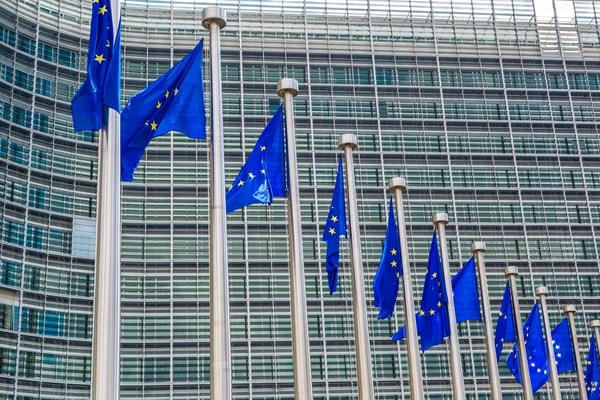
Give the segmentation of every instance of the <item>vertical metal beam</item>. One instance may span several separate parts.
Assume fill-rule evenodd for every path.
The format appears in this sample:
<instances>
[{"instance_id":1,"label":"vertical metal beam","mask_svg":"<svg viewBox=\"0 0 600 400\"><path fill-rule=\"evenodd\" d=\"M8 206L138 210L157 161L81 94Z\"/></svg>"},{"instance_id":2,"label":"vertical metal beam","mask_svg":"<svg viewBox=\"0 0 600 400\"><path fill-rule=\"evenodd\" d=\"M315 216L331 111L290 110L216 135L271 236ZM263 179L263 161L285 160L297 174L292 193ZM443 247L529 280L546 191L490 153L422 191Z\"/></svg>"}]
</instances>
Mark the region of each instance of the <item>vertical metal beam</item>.
<instances>
[{"instance_id":1,"label":"vertical metal beam","mask_svg":"<svg viewBox=\"0 0 600 400\"><path fill-rule=\"evenodd\" d=\"M472 243L472 251L475 256L478 270L478 274L483 306L486 347L486 351L488 368L490 379L491 400L502 400L502 395L500 385L499 371L497 362L491 311L487 280L485 269L484 254L486 247L485 243L480 241Z\"/></svg>"},{"instance_id":2,"label":"vertical metal beam","mask_svg":"<svg viewBox=\"0 0 600 400\"><path fill-rule=\"evenodd\" d=\"M400 177L396 177L389 180L389 187L395 199L398 222L398 231L400 240L403 271L402 279L405 316L409 379L411 399L416 400L420 400L424 399L420 358L418 347L418 336L416 326L416 321L411 272L408 254L408 243L406 231L406 224L403 206L403 197L402 192L407 189L407 183L405 179Z\"/></svg>"},{"instance_id":3,"label":"vertical metal beam","mask_svg":"<svg viewBox=\"0 0 600 400\"><path fill-rule=\"evenodd\" d=\"M350 231L352 278L353 307L355 342L358 382L358 399L363 400L374 400L373 378L371 360L369 335L364 282L364 277L357 203L353 159L353 150L358 146L358 140L355 134L344 134L339 137L339 147L344 151L348 191L348 198L350 222Z\"/></svg>"},{"instance_id":4,"label":"vertical metal beam","mask_svg":"<svg viewBox=\"0 0 600 400\"><path fill-rule=\"evenodd\" d=\"M448 217L447 213L435 213L433 216L433 222L438 232L441 253L441 257L444 275L444 282L448 300L447 304L450 329L450 336L449 340L450 348L450 363L453 386L454 399L465 399L466 397L462 372L462 366L460 356L459 342L452 287L446 239L445 226L448 222Z\"/></svg>"},{"instance_id":5,"label":"vertical metal beam","mask_svg":"<svg viewBox=\"0 0 600 400\"><path fill-rule=\"evenodd\" d=\"M310 366L310 345L308 335L307 313L304 266L299 191L298 171L296 151L293 100L298 93L298 82L290 78L282 78L277 85L278 95L284 99L285 120L287 135L287 156L289 177L288 202L289 243L290 259L289 265L290 283L290 294L292 325L292 339L295 400L312 400L312 380Z\"/></svg>"},{"instance_id":6,"label":"vertical metal beam","mask_svg":"<svg viewBox=\"0 0 600 400\"><path fill-rule=\"evenodd\" d=\"M104 119L103 126L99 133L99 168L97 196L96 257L96 267L92 359L92 400L115 400L119 399L120 357L120 284L121 218L120 178L121 170L120 147L120 115L114 110L104 106ZM111 0L112 20L116 37L120 14L120 0Z\"/></svg>"},{"instance_id":7,"label":"vertical metal beam","mask_svg":"<svg viewBox=\"0 0 600 400\"><path fill-rule=\"evenodd\" d=\"M533 395L531 381L529 371L528 359L526 350L520 311L519 301L517 292L516 277L518 273L517 267L510 266L505 268L505 275L508 279L511 293L511 300L513 308L514 325L515 327L519 354L520 368L522 378L523 398L525 400L533 400Z\"/></svg>"},{"instance_id":8,"label":"vertical metal beam","mask_svg":"<svg viewBox=\"0 0 600 400\"><path fill-rule=\"evenodd\" d=\"M566 314L568 319L572 342L575 358L577 371L576 371L578 382L578 386L579 394L581 399L587 399L587 394L584 374L583 372L578 339L575 323L574 316L576 309L574 305L570 304L569 305L565 305L563 310Z\"/></svg>"},{"instance_id":9,"label":"vertical metal beam","mask_svg":"<svg viewBox=\"0 0 600 400\"><path fill-rule=\"evenodd\" d=\"M538 296L543 319L544 328L546 336L546 341L548 357L548 361L550 370L550 375L552 383L552 389L554 400L561 400L561 396L558 373L554 351L554 342L552 338L546 300L548 290L545 286L540 286L535 289L536 296Z\"/></svg>"},{"instance_id":10,"label":"vertical metal beam","mask_svg":"<svg viewBox=\"0 0 600 400\"><path fill-rule=\"evenodd\" d=\"M209 184L210 204L210 304L210 376L211 400L231 400L231 362L230 339L229 308L228 268L227 255L227 233L225 199L224 146L222 100L221 58L220 41L220 30L226 26L226 12L222 7L212 6L204 9L202 13L202 25L209 30L210 46L211 125L212 129L210 143L210 180Z\"/></svg>"}]
</instances>

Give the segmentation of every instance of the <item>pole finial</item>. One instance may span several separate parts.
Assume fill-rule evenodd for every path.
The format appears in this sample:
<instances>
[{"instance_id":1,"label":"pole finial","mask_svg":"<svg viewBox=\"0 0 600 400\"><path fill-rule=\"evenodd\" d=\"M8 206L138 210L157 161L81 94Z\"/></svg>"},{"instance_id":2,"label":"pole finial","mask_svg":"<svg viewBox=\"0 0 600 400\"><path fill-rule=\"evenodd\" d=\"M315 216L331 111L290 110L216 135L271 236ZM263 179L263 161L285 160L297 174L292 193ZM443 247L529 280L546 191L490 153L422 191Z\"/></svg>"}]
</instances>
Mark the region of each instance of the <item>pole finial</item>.
<instances>
[{"instance_id":1,"label":"pole finial","mask_svg":"<svg viewBox=\"0 0 600 400\"><path fill-rule=\"evenodd\" d=\"M505 268L505 276L516 276L518 275L518 271L517 267L513 266L509 266Z\"/></svg>"},{"instance_id":2,"label":"pole finial","mask_svg":"<svg viewBox=\"0 0 600 400\"><path fill-rule=\"evenodd\" d=\"M592 320L590 324L590 325L592 329L596 328L600 328L600 320Z\"/></svg>"},{"instance_id":3,"label":"pole finial","mask_svg":"<svg viewBox=\"0 0 600 400\"><path fill-rule=\"evenodd\" d=\"M290 78L283 78L278 81L277 86L277 90L279 97L283 97L286 91L290 91L293 97L297 96L299 92L298 87L299 89L298 81L294 79Z\"/></svg>"},{"instance_id":4,"label":"pole finial","mask_svg":"<svg viewBox=\"0 0 600 400\"><path fill-rule=\"evenodd\" d=\"M397 188L398 188L402 191L406 190L407 188L407 182L405 178L401 177L394 177L389 180L389 187L391 191L393 191Z\"/></svg>"},{"instance_id":5,"label":"pole finial","mask_svg":"<svg viewBox=\"0 0 600 400\"><path fill-rule=\"evenodd\" d=\"M576 311L576 306L572 304L568 304L564 306L563 311L568 314L571 313L575 313Z\"/></svg>"},{"instance_id":6,"label":"pole finial","mask_svg":"<svg viewBox=\"0 0 600 400\"><path fill-rule=\"evenodd\" d=\"M536 288L535 287L535 292L536 296L545 296L548 294L548 290L547 287L543 286L541 286Z\"/></svg>"},{"instance_id":7,"label":"pole finial","mask_svg":"<svg viewBox=\"0 0 600 400\"><path fill-rule=\"evenodd\" d=\"M226 18L226 10L221 7L215 6L211 6L206 8L202 12L202 24L205 29L209 29L211 23L216 23L221 30L227 25Z\"/></svg>"},{"instance_id":8,"label":"pole finial","mask_svg":"<svg viewBox=\"0 0 600 400\"><path fill-rule=\"evenodd\" d=\"M343 149L347 146L351 147L351 149L353 149L357 148L358 144L358 140L356 135L354 134L343 134L339 136L338 145L341 149Z\"/></svg>"},{"instance_id":9,"label":"pole finial","mask_svg":"<svg viewBox=\"0 0 600 400\"><path fill-rule=\"evenodd\" d=\"M479 251L485 252L486 250L486 246L485 242L481 241L477 241L479 242L473 242L472 245L472 252L475 253Z\"/></svg>"},{"instance_id":10,"label":"pole finial","mask_svg":"<svg viewBox=\"0 0 600 400\"><path fill-rule=\"evenodd\" d=\"M437 225L439 223L447 224L449 220L448 219L448 214L444 212L439 212L441 213L434 213L433 216L433 223Z\"/></svg>"}]
</instances>

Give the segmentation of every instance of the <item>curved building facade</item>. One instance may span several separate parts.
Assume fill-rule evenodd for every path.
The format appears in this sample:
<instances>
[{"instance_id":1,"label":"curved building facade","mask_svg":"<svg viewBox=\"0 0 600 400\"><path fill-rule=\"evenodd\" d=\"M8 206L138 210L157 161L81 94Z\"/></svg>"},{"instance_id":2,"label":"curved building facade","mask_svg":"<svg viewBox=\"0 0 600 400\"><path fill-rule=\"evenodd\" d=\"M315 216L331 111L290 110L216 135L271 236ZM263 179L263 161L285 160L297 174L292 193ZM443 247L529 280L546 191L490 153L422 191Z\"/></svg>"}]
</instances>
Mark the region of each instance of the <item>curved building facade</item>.
<instances>
[{"instance_id":1,"label":"curved building facade","mask_svg":"<svg viewBox=\"0 0 600 400\"><path fill-rule=\"evenodd\" d=\"M576 304L581 351L588 349L589 321L600 317L600 133L600 33L594 1L473 0L387 1L219 1L228 11L228 25L222 32L222 67L227 181L232 182L267 120L280 104L275 85L282 76L298 79L301 91L295 102L313 390L315 399L357 399L348 244L343 240L338 293L328 296L324 244L320 239L335 179L338 135L356 133L360 143L355 160L376 398L389 400L409 397L406 346L389 340L404 320L400 301L393 319L378 322L371 289L385 233L388 178L405 175L409 183L406 206L414 296L421 294L434 212L447 211L450 264L454 273L471 255L471 242L485 240L492 310L497 314L504 286L504 266L517 265L523 319L533 303L535 286L548 285L550 314L554 325L562 318L562 305ZM73 131L69 102L85 77L90 4L73 0L4 0L0 8L0 399L89 399L90 393L98 133ZM121 399L209 399L208 216L208 145L174 132L152 141L131 184L122 185L122 296ZM228 216L233 399L293 399L293 382L285 201L277 200L270 206L253 206ZM165 72L208 33L201 26L203 3L180 0L124 0L123 5L123 102ZM489 396L482 325L471 321L459 327L464 379L469 400ZM429 399L451 399L448 347L440 345L422 355L424 386ZM502 361L500 367L504 395L519 397L519 388ZM573 373L560 377L565 399L578 397Z\"/></svg>"}]
</instances>

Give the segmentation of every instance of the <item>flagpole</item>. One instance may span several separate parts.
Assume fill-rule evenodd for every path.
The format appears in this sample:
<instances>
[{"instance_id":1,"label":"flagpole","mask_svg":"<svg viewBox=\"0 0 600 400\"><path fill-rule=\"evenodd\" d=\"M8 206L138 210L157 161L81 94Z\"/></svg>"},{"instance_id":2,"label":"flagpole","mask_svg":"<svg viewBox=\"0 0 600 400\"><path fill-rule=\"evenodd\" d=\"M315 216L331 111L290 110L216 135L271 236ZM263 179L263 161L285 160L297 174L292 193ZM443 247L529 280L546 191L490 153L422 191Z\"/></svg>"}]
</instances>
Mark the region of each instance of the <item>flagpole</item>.
<instances>
[{"instance_id":1,"label":"flagpole","mask_svg":"<svg viewBox=\"0 0 600 400\"><path fill-rule=\"evenodd\" d=\"M592 320L590 324L591 327L594 332L595 339L599 355L600 353L600 320Z\"/></svg>"},{"instance_id":2,"label":"flagpole","mask_svg":"<svg viewBox=\"0 0 600 400\"><path fill-rule=\"evenodd\" d=\"M99 168L97 196L96 257L96 264L92 364L92 400L115 400L119 399L120 363L120 263L121 237L120 160L120 114L104 105L103 118L103 126L99 132ZM119 27L120 7L120 0L111 0L112 19L113 27ZM118 30L114 29L113 43Z\"/></svg>"},{"instance_id":3,"label":"flagpole","mask_svg":"<svg viewBox=\"0 0 600 400\"><path fill-rule=\"evenodd\" d=\"M228 277L226 208L225 197L224 148L222 100L221 65L220 32L226 25L226 12L222 7L212 6L204 9L202 13L202 25L209 30L210 46L211 123L212 131L210 145L210 181L209 185L210 221L210 338L210 388L212 400L231 400L231 366Z\"/></svg>"},{"instance_id":4,"label":"flagpole","mask_svg":"<svg viewBox=\"0 0 600 400\"><path fill-rule=\"evenodd\" d=\"M405 317L409 379L411 399L416 400L420 400L424 398L418 341L415 312L411 273L408 252L408 243L406 231L406 225L403 207L403 197L402 192L407 189L407 183L405 179L401 177L396 177L389 180L389 187L395 199L398 221L398 233L400 238L401 250L401 257L403 269L402 279Z\"/></svg>"},{"instance_id":5,"label":"flagpole","mask_svg":"<svg viewBox=\"0 0 600 400\"><path fill-rule=\"evenodd\" d=\"M576 307L570 303L569 305L565 305L563 310L566 314L568 319L572 342L575 357L576 367L577 371L576 371L578 382L578 387L581 400L582 399L586 399L587 395L585 379L583 372L581 359L574 317L574 313L576 312Z\"/></svg>"},{"instance_id":6,"label":"flagpole","mask_svg":"<svg viewBox=\"0 0 600 400\"><path fill-rule=\"evenodd\" d=\"M538 296L543 319L544 327L546 335L546 341L548 357L548 361L550 365L550 375L552 383L552 389L554 400L561 400L561 394L558 374L555 355L554 352L554 342L551 333L551 329L546 300L548 290L545 286L540 286L535 289L536 296Z\"/></svg>"},{"instance_id":7,"label":"flagpole","mask_svg":"<svg viewBox=\"0 0 600 400\"><path fill-rule=\"evenodd\" d=\"M290 279L290 295L292 327L292 341L294 376L294 391L296 400L313 400L310 364L310 346L308 336L307 311L305 281L302 234L301 225L298 173L295 136L295 130L293 100L298 93L298 83L295 79L284 78L279 80L277 85L278 95L284 99L285 120L287 135L287 155L289 179L288 198L289 249L290 253L289 271Z\"/></svg>"},{"instance_id":8,"label":"flagpole","mask_svg":"<svg viewBox=\"0 0 600 400\"><path fill-rule=\"evenodd\" d=\"M486 250L486 244L480 241L472 243L472 251L476 257L480 287L480 291L482 298L484 317L485 335L486 343L488 370L490 379L491 400L502 400L502 395L500 385L499 371L496 356L491 310L486 274L485 270L484 253Z\"/></svg>"},{"instance_id":9,"label":"flagpole","mask_svg":"<svg viewBox=\"0 0 600 400\"><path fill-rule=\"evenodd\" d=\"M454 399L465 399L466 397L462 372L458 334L452 287L446 240L445 226L448 222L448 217L447 213L435 213L433 216L433 222L437 229L440 241L441 255L442 263L444 274L444 282L448 300L447 304L450 329L450 336L449 340L450 346L450 363L453 386Z\"/></svg>"},{"instance_id":10,"label":"flagpole","mask_svg":"<svg viewBox=\"0 0 600 400\"><path fill-rule=\"evenodd\" d=\"M360 236L353 161L353 151L358 145L357 136L353 134L344 134L339 137L339 147L344 151L347 177L350 224L350 233L353 301L354 330L355 334L355 347L358 381L358 399L363 400L374 399L373 378L371 360L367 313L364 283L363 262L361 249Z\"/></svg>"},{"instance_id":11,"label":"flagpole","mask_svg":"<svg viewBox=\"0 0 600 400\"><path fill-rule=\"evenodd\" d=\"M518 274L517 267L511 266L505 268L505 275L508 279L510 288L513 311L514 323L517 338L520 366L520 371L522 379L523 397L524 400L533 400L533 394L529 370L528 359L526 351L523 329L521 318L520 309L517 291L516 278Z\"/></svg>"}]
</instances>

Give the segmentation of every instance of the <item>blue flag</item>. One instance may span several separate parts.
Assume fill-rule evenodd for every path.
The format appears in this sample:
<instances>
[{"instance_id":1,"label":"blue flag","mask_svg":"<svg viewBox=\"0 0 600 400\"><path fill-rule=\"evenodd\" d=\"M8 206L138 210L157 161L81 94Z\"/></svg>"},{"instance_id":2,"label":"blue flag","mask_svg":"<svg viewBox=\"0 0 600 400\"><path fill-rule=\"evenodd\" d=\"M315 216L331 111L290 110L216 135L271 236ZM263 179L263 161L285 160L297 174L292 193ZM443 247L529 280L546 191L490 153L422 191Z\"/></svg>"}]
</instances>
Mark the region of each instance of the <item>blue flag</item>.
<instances>
[{"instance_id":1,"label":"blue flag","mask_svg":"<svg viewBox=\"0 0 600 400\"><path fill-rule=\"evenodd\" d=\"M510 288L508 282L506 284L500 311L497 322L495 334L495 345L497 360L499 360L503 347L504 342L516 342L516 334L515 330Z\"/></svg>"},{"instance_id":2,"label":"blue flag","mask_svg":"<svg viewBox=\"0 0 600 400\"><path fill-rule=\"evenodd\" d=\"M565 318L553 329L551 333L558 374L567 371L576 371L576 367L573 347L573 343L570 332L568 319Z\"/></svg>"},{"instance_id":3,"label":"blue flag","mask_svg":"<svg viewBox=\"0 0 600 400\"><path fill-rule=\"evenodd\" d=\"M121 181L133 181L133 174L139 163L147 146L153 138L163 135L171 131L178 131L191 138L198 139L206 139L205 127L206 123L204 97L204 90L202 78L202 39L195 48L188 55L155 81L132 97L128 102L121 115Z\"/></svg>"},{"instance_id":4,"label":"blue flag","mask_svg":"<svg viewBox=\"0 0 600 400\"><path fill-rule=\"evenodd\" d=\"M285 196L285 181L283 139L283 126L282 107L280 107L260 135L252 151L226 195L226 212L229 213L252 204L262 203L271 204L275 196Z\"/></svg>"},{"instance_id":5,"label":"blue flag","mask_svg":"<svg viewBox=\"0 0 600 400\"><path fill-rule=\"evenodd\" d=\"M374 303L375 307L380 308L378 319L385 319L391 317L394 311L398 293L399 279L403 272L403 268L401 258L401 252L392 199L390 198L387 230L383 249L378 269L374 279L373 287L374 291Z\"/></svg>"},{"instance_id":6,"label":"blue flag","mask_svg":"<svg viewBox=\"0 0 600 400\"><path fill-rule=\"evenodd\" d=\"M586 388L588 396L588 400L596 400L600 399L600 366L596 348L595 337L593 333L590 340L590 347L588 355L586 370L585 375Z\"/></svg>"},{"instance_id":7,"label":"blue flag","mask_svg":"<svg viewBox=\"0 0 600 400\"><path fill-rule=\"evenodd\" d=\"M529 367L530 376L533 393L537 392L549 379L549 369L547 359L538 303L537 300L532 310L523 327L523 332L525 339L525 344ZM522 380L520 371L519 356L516 342L506 360L506 363L510 371L520 384L522 384Z\"/></svg>"},{"instance_id":8,"label":"blue flag","mask_svg":"<svg viewBox=\"0 0 600 400\"><path fill-rule=\"evenodd\" d=\"M104 104L120 112L119 100L120 96L120 25L117 40L114 40L114 28L112 19L111 0L93 0L87 65L87 75L86 79L72 100L71 105L73 121L75 131L98 130L102 128Z\"/></svg>"},{"instance_id":9,"label":"blue flag","mask_svg":"<svg viewBox=\"0 0 600 400\"><path fill-rule=\"evenodd\" d=\"M480 307L474 259L473 256L452 279L452 283L456 320L457 323L469 320L481 321Z\"/></svg>"},{"instance_id":10,"label":"blue flag","mask_svg":"<svg viewBox=\"0 0 600 400\"><path fill-rule=\"evenodd\" d=\"M342 161L340 157L338 160L338 170L329 212L325 226L322 240L327 242L326 265L326 269L328 276L328 283L331 295L336 291L338 279L339 251L339 239L341 235L347 236L346 227L346 221L344 195L343 176Z\"/></svg>"},{"instance_id":11,"label":"blue flag","mask_svg":"<svg viewBox=\"0 0 600 400\"><path fill-rule=\"evenodd\" d=\"M472 257L452 279L452 285L455 304L455 312L457 323L469 320L481 320L480 307L475 269L474 259ZM402 326L397 332L392 339L394 341L403 340L406 336L405 326ZM418 318L419 313L417 313L417 332L419 335L423 319Z\"/></svg>"}]
</instances>

